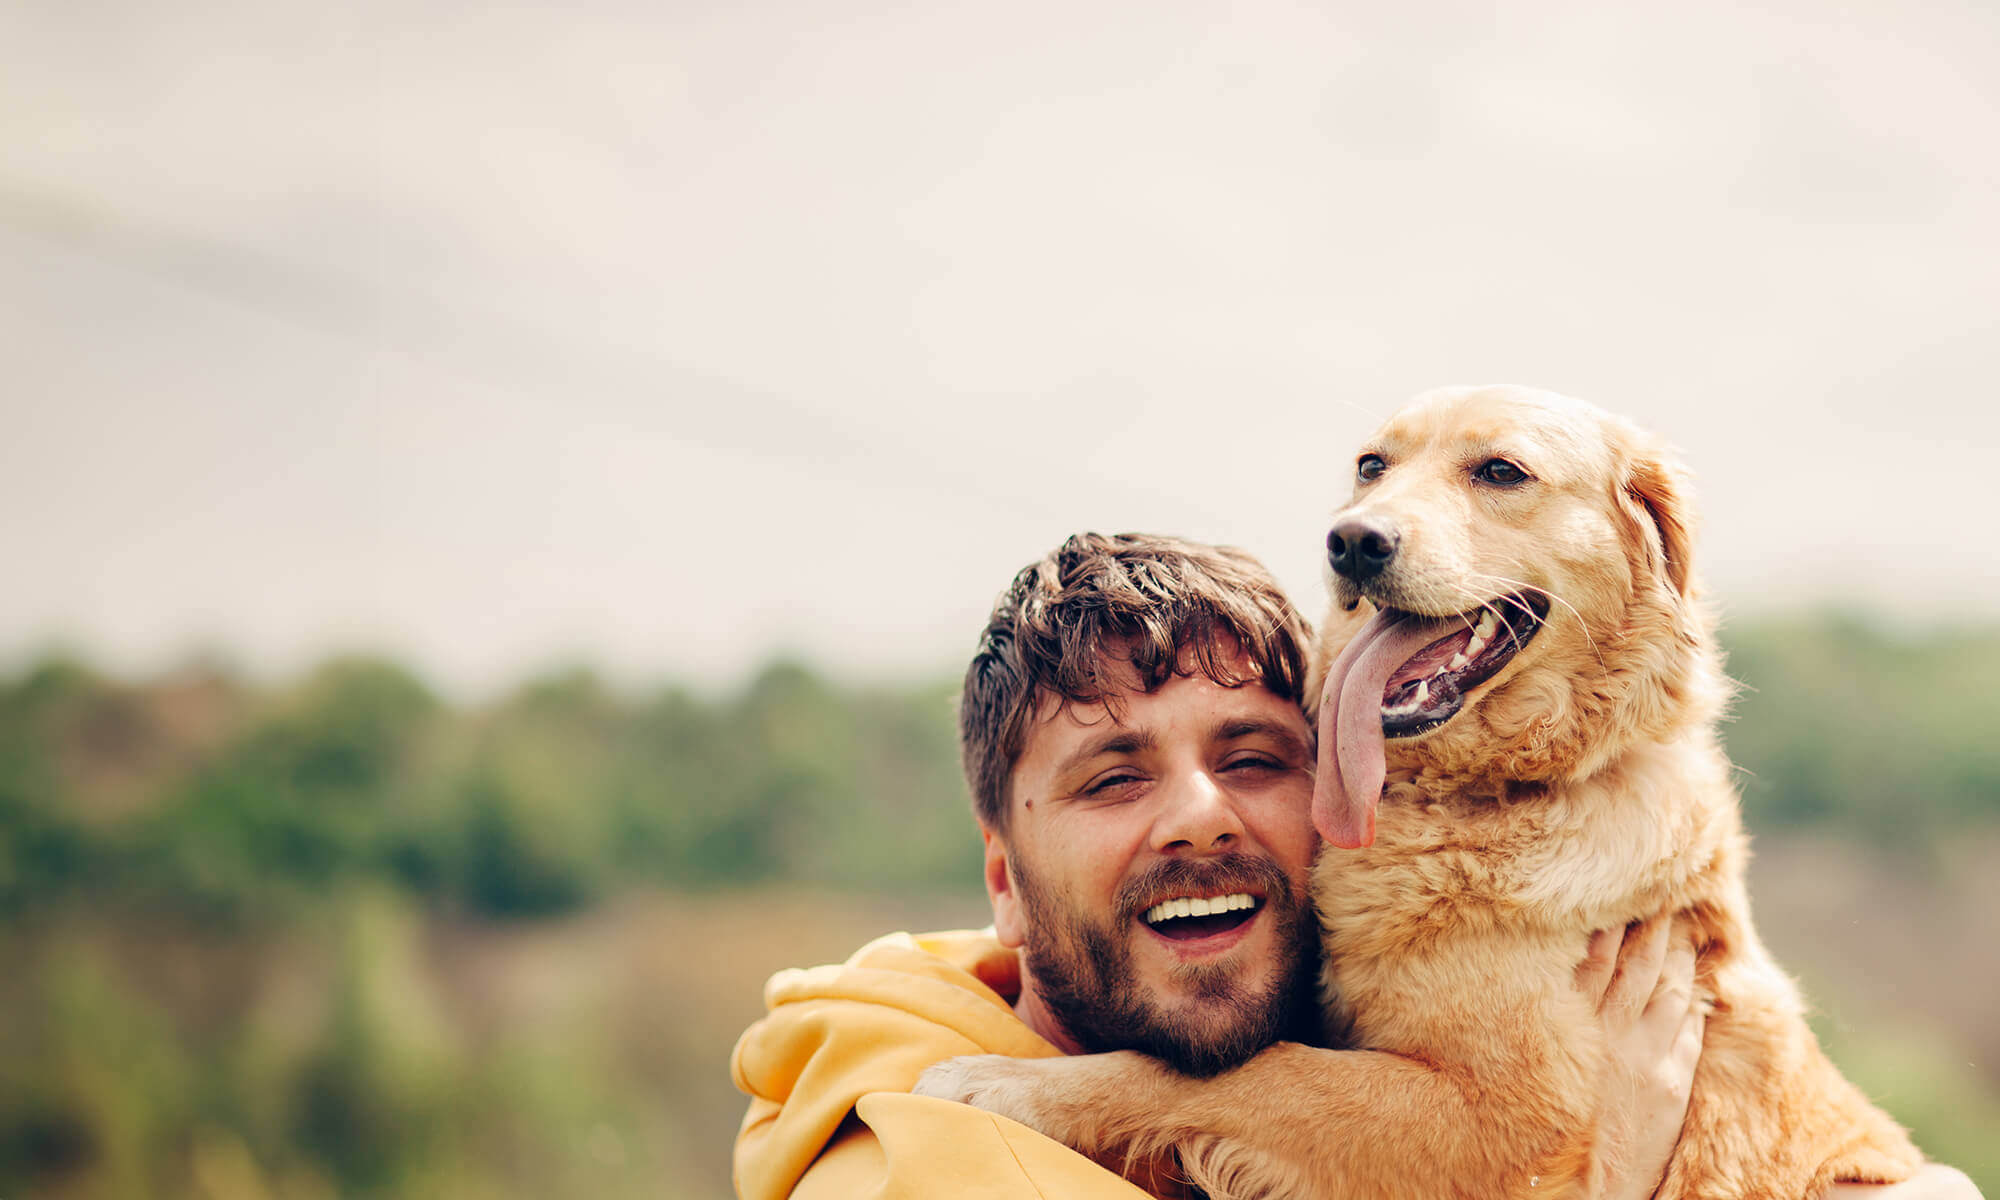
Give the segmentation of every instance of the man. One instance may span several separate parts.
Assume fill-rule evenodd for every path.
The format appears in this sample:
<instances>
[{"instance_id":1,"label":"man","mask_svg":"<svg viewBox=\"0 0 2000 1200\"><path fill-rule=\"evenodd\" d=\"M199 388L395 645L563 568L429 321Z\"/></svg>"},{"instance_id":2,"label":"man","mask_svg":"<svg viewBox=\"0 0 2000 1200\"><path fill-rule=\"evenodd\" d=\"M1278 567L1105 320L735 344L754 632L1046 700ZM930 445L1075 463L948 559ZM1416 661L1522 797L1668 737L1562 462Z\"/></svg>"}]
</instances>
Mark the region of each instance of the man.
<instances>
[{"instance_id":1,"label":"man","mask_svg":"<svg viewBox=\"0 0 2000 1200\"><path fill-rule=\"evenodd\" d=\"M779 973L765 989L770 1015L743 1034L732 1060L736 1083L753 1097L736 1146L735 1179L740 1196L1142 1197L1147 1192L1035 1132L977 1109L909 1094L924 1069L958 1054L996 1053L1034 1057L1136 1048L1194 1075L1230 1069L1279 1037L1317 1041L1311 988L1318 968L1307 881L1316 842L1309 815L1313 746L1303 711L1306 627L1266 572L1245 553L1166 538L1080 534L1021 572L998 602L967 675L960 709L963 757L985 848L984 875L995 918L991 932L880 938L842 965ZM1692 955L1667 956L1664 924L1579 947L1578 987L1597 1002L1616 1061L1602 1086L1599 1135L1627 1148L1599 1195L1649 1196L1673 1149L1699 1049L1699 1014L1691 1002ZM1171 1179L1141 1174L1149 1190L1172 1191Z\"/></svg>"}]
</instances>

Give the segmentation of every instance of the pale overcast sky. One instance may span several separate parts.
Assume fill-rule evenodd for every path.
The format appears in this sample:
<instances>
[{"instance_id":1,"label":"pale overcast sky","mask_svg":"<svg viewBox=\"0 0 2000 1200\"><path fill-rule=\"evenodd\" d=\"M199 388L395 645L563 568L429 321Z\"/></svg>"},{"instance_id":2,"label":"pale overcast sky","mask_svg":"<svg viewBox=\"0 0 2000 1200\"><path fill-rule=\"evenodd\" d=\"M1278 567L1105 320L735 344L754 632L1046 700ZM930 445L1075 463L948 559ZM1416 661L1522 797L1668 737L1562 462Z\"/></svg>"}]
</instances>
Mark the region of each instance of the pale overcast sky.
<instances>
[{"instance_id":1,"label":"pale overcast sky","mask_svg":"<svg viewBox=\"0 0 2000 1200\"><path fill-rule=\"evenodd\" d=\"M2000 542L1987 519L2000 432L2000 17L1989 3L1525 5L1089 2L984 4L598 3L148 4L114 1L0 6L0 344L8 378L0 450L0 663L60 640L122 670L152 670L199 646L281 673L336 647L388 648L445 686L477 692L575 658L636 684L674 676L725 684L781 648L874 677L955 668L1011 572L1073 529L1174 531L1251 547L1316 615L1322 535L1363 434L1404 396L1439 383L1521 381L1588 397L1671 436L1699 472L1707 523L1701 568L1733 614L1827 602L1918 621L1999 617Z\"/></svg>"}]
</instances>

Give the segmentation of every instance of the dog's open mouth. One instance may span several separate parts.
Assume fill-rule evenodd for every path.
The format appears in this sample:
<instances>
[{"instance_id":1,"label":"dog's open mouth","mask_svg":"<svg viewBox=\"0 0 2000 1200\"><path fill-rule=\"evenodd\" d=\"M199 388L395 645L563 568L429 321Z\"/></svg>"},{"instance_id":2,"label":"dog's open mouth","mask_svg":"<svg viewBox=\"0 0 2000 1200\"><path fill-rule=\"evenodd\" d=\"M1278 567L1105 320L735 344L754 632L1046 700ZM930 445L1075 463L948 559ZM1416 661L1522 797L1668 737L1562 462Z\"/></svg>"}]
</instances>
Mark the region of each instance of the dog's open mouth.
<instances>
[{"instance_id":1,"label":"dog's open mouth","mask_svg":"<svg viewBox=\"0 0 2000 1200\"><path fill-rule=\"evenodd\" d=\"M1550 608L1547 594L1527 589L1454 616L1439 618L1385 608L1378 611L1328 668L1322 687L1317 768L1313 806L1315 825L1329 844L1352 849L1373 843L1375 811L1385 779L1385 740L1417 736L1447 723L1463 709L1467 692L1492 678L1525 647L1542 625Z\"/></svg>"},{"instance_id":2,"label":"dog's open mouth","mask_svg":"<svg viewBox=\"0 0 2000 1200\"><path fill-rule=\"evenodd\" d=\"M1174 940L1190 940L1232 930L1251 920L1262 905L1262 900L1247 893L1235 893L1211 898L1187 897L1163 901L1146 910L1140 917L1150 929L1164 937Z\"/></svg>"},{"instance_id":3,"label":"dog's open mouth","mask_svg":"<svg viewBox=\"0 0 2000 1200\"><path fill-rule=\"evenodd\" d=\"M1548 601L1541 592L1527 592L1498 598L1480 608L1437 622L1451 631L1424 646L1391 673L1381 694L1382 733L1388 737L1411 737L1438 727L1456 715L1463 706L1466 693L1497 674L1535 636L1548 612Z\"/></svg>"}]
</instances>

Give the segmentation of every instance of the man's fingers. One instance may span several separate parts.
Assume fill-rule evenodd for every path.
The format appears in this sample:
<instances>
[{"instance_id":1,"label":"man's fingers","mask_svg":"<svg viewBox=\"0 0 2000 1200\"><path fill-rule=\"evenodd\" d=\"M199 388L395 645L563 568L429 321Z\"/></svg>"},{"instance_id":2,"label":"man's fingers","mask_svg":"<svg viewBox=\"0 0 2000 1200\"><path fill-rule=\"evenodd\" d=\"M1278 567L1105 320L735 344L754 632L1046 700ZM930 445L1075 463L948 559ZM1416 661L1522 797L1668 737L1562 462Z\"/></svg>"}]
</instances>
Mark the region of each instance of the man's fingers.
<instances>
[{"instance_id":1,"label":"man's fingers","mask_svg":"<svg viewBox=\"0 0 2000 1200\"><path fill-rule=\"evenodd\" d=\"M1694 953L1685 936L1675 937L1671 918L1661 917L1626 929L1614 973L1598 1012L1607 1043L1605 1083L1599 1111L1611 1144L1630 1146L1638 1161L1648 1164L1648 1169L1629 1176L1611 1195L1637 1197L1652 1193L1685 1121L1704 1032L1705 1010L1693 999Z\"/></svg>"},{"instance_id":2,"label":"man's fingers","mask_svg":"<svg viewBox=\"0 0 2000 1200\"><path fill-rule=\"evenodd\" d=\"M1616 973L1606 991L1600 1011L1630 1019L1641 1011L1658 985L1672 921L1664 917L1657 917L1628 928L1619 952Z\"/></svg>"},{"instance_id":3,"label":"man's fingers","mask_svg":"<svg viewBox=\"0 0 2000 1200\"><path fill-rule=\"evenodd\" d=\"M1663 1063L1663 1078L1674 1095L1685 1098L1691 1094L1694 1077L1702 1047L1707 1006L1698 1002L1691 1002L1681 1016L1679 1027Z\"/></svg>"},{"instance_id":4,"label":"man's fingers","mask_svg":"<svg viewBox=\"0 0 2000 1200\"><path fill-rule=\"evenodd\" d=\"M1613 973L1622 931L1598 930L1590 935L1585 958L1575 968L1575 987L1596 1007L1600 1007Z\"/></svg>"},{"instance_id":5,"label":"man's fingers","mask_svg":"<svg viewBox=\"0 0 2000 1200\"><path fill-rule=\"evenodd\" d=\"M1663 1010L1662 1019L1676 1024L1683 1012L1693 1003L1696 956L1692 944L1685 939L1678 939L1666 950L1656 985L1647 1001L1644 1015L1647 1020L1654 1020L1655 1010Z\"/></svg>"}]
</instances>

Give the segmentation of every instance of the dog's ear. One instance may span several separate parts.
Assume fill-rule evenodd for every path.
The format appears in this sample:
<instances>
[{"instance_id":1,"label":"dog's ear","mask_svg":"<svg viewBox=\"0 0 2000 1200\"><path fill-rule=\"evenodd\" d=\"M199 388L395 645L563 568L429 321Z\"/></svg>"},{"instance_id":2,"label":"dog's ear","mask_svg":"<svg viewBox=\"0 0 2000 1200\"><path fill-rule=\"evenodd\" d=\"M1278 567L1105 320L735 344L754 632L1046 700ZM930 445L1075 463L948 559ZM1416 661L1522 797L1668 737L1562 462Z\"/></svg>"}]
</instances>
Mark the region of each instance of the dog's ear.
<instances>
[{"instance_id":1,"label":"dog's ear","mask_svg":"<svg viewBox=\"0 0 2000 1200\"><path fill-rule=\"evenodd\" d=\"M1624 496L1656 534L1665 578L1676 596L1688 597L1692 584L1691 559L1693 539L1689 475L1658 446L1643 446L1630 459L1623 485Z\"/></svg>"}]
</instances>

